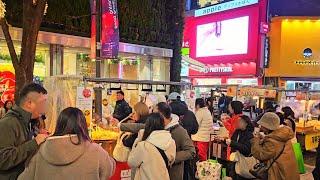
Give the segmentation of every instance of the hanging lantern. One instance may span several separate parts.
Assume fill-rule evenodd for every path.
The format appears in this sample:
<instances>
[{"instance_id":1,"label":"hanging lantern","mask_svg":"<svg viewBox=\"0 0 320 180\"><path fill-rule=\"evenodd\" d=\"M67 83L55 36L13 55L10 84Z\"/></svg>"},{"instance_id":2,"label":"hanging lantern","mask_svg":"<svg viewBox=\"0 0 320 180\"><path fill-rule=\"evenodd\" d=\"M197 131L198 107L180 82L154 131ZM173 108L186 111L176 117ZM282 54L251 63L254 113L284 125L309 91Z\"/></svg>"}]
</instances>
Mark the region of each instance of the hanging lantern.
<instances>
[{"instance_id":1,"label":"hanging lantern","mask_svg":"<svg viewBox=\"0 0 320 180\"><path fill-rule=\"evenodd\" d=\"M5 17L6 8L5 10L5 3L1 1L3 0L0 0L0 19L1 19Z\"/></svg>"}]
</instances>

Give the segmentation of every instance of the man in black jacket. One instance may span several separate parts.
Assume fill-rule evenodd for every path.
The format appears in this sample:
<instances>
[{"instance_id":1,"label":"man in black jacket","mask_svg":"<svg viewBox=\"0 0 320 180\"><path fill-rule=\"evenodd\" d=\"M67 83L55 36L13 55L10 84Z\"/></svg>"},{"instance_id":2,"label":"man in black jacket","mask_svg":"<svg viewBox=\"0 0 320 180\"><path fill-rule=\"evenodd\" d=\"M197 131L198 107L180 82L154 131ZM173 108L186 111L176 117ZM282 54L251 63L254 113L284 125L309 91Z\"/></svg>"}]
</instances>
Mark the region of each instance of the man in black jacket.
<instances>
[{"instance_id":1,"label":"man in black jacket","mask_svg":"<svg viewBox=\"0 0 320 180\"><path fill-rule=\"evenodd\" d=\"M117 94L117 100L115 108L113 115L113 117L120 121L124 119L129 116L132 112L132 109L129 105L124 99L124 92L122 91L118 91Z\"/></svg>"},{"instance_id":2,"label":"man in black jacket","mask_svg":"<svg viewBox=\"0 0 320 180\"><path fill-rule=\"evenodd\" d=\"M187 105L181 101L181 98L178 93L171 93L168 98L168 101L170 106L172 110L172 114L179 116L180 125L186 130L191 139L191 135L193 135L197 133L199 126L196 117L194 113L188 109ZM185 161L184 166L184 180L191 180L195 179L196 163L196 158L195 158Z\"/></svg>"}]
</instances>

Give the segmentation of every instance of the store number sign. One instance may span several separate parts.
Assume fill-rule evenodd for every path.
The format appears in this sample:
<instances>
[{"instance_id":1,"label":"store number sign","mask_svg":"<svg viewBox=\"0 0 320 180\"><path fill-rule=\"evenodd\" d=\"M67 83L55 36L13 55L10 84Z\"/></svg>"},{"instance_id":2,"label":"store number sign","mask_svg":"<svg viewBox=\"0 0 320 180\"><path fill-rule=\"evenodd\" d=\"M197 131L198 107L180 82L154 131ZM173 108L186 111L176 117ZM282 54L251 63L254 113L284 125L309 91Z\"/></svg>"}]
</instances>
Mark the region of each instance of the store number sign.
<instances>
[{"instance_id":1,"label":"store number sign","mask_svg":"<svg viewBox=\"0 0 320 180\"><path fill-rule=\"evenodd\" d=\"M315 149L318 147L320 138L320 132L316 133L310 134L306 134L305 139L305 146L306 150L310 150Z\"/></svg>"}]
</instances>

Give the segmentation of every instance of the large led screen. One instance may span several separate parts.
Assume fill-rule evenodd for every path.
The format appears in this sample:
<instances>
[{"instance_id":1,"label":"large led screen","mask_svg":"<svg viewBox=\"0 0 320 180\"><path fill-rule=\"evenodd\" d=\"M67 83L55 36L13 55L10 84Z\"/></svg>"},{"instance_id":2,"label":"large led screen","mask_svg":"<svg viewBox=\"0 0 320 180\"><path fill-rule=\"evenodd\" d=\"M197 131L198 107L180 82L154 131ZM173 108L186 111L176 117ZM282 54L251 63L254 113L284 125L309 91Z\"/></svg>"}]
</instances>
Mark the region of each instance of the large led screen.
<instances>
[{"instance_id":1,"label":"large led screen","mask_svg":"<svg viewBox=\"0 0 320 180\"><path fill-rule=\"evenodd\" d=\"M198 17L190 16L186 17L185 21L184 38L184 47L188 47L190 50L189 57L202 63L212 65L216 64L239 63L244 63L257 62L258 58L259 44L259 6L255 5L236 9L217 13Z\"/></svg>"},{"instance_id":2,"label":"large led screen","mask_svg":"<svg viewBox=\"0 0 320 180\"><path fill-rule=\"evenodd\" d=\"M196 53L196 57L202 57L219 56L230 55L247 54L248 50L248 45L249 23L249 16L244 16L242 17L214 22L206 24L199 25L197 26Z\"/></svg>"}]
</instances>

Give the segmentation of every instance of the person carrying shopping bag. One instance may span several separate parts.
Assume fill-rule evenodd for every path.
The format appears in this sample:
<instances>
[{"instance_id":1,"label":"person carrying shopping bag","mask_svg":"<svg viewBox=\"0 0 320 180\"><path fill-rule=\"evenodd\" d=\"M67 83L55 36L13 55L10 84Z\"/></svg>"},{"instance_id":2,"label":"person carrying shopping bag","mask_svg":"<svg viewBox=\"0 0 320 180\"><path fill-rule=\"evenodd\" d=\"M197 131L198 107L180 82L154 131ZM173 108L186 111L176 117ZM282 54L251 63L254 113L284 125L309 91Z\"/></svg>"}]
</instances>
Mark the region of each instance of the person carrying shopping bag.
<instances>
[{"instance_id":1,"label":"person carrying shopping bag","mask_svg":"<svg viewBox=\"0 0 320 180\"><path fill-rule=\"evenodd\" d=\"M176 154L176 147L175 142L172 138L170 132L165 130L164 120L162 116L158 113L153 113L147 118L144 130L139 131L144 133L140 142L139 137L135 143L129 155L128 162L129 166L136 169L134 180L170 180L169 174L168 170L174 162Z\"/></svg>"}]
</instances>

